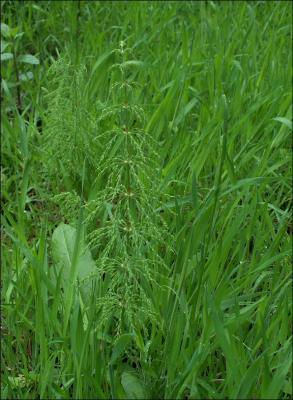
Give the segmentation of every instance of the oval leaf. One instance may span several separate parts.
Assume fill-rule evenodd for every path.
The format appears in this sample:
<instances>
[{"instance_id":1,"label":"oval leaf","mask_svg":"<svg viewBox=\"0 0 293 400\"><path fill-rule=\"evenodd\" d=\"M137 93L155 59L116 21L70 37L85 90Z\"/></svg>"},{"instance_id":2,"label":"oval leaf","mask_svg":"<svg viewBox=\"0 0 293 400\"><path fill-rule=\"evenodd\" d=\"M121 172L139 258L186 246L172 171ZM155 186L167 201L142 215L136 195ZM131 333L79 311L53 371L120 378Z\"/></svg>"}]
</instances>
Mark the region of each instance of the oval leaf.
<instances>
[{"instance_id":1,"label":"oval leaf","mask_svg":"<svg viewBox=\"0 0 293 400\"><path fill-rule=\"evenodd\" d=\"M13 54L11 53L1 53L1 61L9 60L13 58Z\"/></svg>"},{"instance_id":2,"label":"oval leaf","mask_svg":"<svg viewBox=\"0 0 293 400\"><path fill-rule=\"evenodd\" d=\"M1 23L1 34L5 37L9 37L10 33L10 29L8 25L4 23Z\"/></svg>"},{"instance_id":3,"label":"oval leaf","mask_svg":"<svg viewBox=\"0 0 293 400\"><path fill-rule=\"evenodd\" d=\"M33 78L33 73L30 71L27 72L19 74L19 77L21 81L25 81L32 80Z\"/></svg>"},{"instance_id":4,"label":"oval leaf","mask_svg":"<svg viewBox=\"0 0 293 400\"><path fill-rule=\"evenodd\" d=\"M123 372L122 374L121 383L125 391L126 395L128 399L145 399L149 397L146 394L145 389L143 384L135 375L128 372Z\"/></svg>"},{"instance_id":5,"label":"oval leaf","mask_svg":"<svg viewBox=\"0 0 293 400\"><path fill-rule=\"evenodd\" d=\"M57 266L57 268L62 268L61 279L62 286L66 285L70 280L70 274L74 253L77 233L76 228L72 227L72 226L61 223L55 230L52 237L52 253L53 259ZM77 258L77 278L81 281L94 274L96 270L96 266L90 252L83 243ZM90 280L86 280L82 285L82 289L87 293L90 291L91 285Z\"/></svg>"},{"instance_id":6,"label":"oval leaf","mask_svg":"<svg viewBox=\"0 0 293 400\"><path fill-rule=\"evenodd\" d=\"M39 60L35 56L28 54L24 55L22 55L18 57L18 61L21 62L31 64L35 64L35 65L39 64Z\"/></svg>"}]
</instances>

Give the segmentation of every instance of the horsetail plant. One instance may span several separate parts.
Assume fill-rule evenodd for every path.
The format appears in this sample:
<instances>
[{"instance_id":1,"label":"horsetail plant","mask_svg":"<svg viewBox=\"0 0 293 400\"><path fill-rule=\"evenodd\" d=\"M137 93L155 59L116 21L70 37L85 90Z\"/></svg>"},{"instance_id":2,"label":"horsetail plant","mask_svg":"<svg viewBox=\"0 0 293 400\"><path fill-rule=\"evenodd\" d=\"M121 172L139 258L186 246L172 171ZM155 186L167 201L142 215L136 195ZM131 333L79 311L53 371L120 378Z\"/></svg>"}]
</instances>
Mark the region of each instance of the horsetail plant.
<instances>
[{"instance_id":1,"label":"horsetail plant","mask_svg":"<svg viewBox=\"0 0 293 400\"><path fill-rule=\"evenodd\" d=\"M91 154L91 144L94 133L94 125L90 114L86 94L85 96L86 70L84 66L77 66L72 64L65 56L54 62L49 71L48 78L51 82L53 89L47 94L48 102L47 122L44 134L44 173L47 178L48 182L55 182L60 191L65 192L69 192L72 201L73 193L80 193L81 189L82 175L80 168L84 161L90 159L89 154Z\"/></svg>"},{"instance_id":2,"label":"horsetail plant","mask_svg":"<svg viewBox=\"0 0 293 400\"><path fill-rule=\"evenodd\" d=\"M86 102L79 99L80 109L72 113L73 96L68 95L72 92L69 76L63 85L58 85L55 93L51 95L51 101L49 117L50 127L47 134L47 142L50 146L48 166L53 159L53 175L63 168L66 172L66 178L72 182L71 191L60 187L61 193L54 197L60 207L61 211L70 222L77 217L81 197L83 197L88 244L96 259L97 273L100 282L96 298L97 306L101 313L99 319L106 324L114 322L116 334L123 328L131 329L149 319L154 321L157 312L152 295L152 287L159 284L161 271L165 268L164 254L166 250L164 243L171 242L162 219L155 211L159 203L159 156L155 139L143 129L146 119L144 110L137 101L139 84L135 80L135 67L141 65L140 61L127 59L132 50L121 41L118 49L113 49L113 55L118 61L109 68L110 79L109 94L105 104L99 102L93 112L89 113L86 109ZM87 196L80 192L81 178L76 169L76 159L78 164L83 157L88 167L87 171L95 171L86 178L90 183ZM77 92L81 93L85 88L84 70L79 69L75 80L79 86ZM83 113L83 124L78 126L77 149L73 142L76 123L81 122L80 114ZM65 61L59 61L55 67L58 71ZM58 110L63 112L63 118L58 118ZM64 71L70 71L70 66Z\"/></svg>"},{"instance_id":3,"label":"horsetail plant","mask_svg":"<svg viewBox=\"0 0 293 400\"><path fill-rule=\"evenodd\" d=\"M114 313L119 326L124 319L129 327L138 322L144 322L145 317L155 317L155 309L152 303L152 285L157 284L159 271L165 265L160 253L160 245L164 239L164 227L160 218L154 211L159 200L158 187L158 156L155 140L144 131L145 115L143 108L135 102L135 89L137 85L131 74L133 67L139 64L136 60L128 61L127 54L132 52L121 40L119 49L114 50L120 61L111 67L110 105L101 109L98 121L100 134L94 139L104 147L97 166L97 179L104 188L100 190L97 198L87 203L88 216L87 221L91 224L104 218L103 226L91 230L88 237L90 246L98 251L98 267L101 276L105 276L106 290L102 302L102 321Z\"/></svg>"}]
</instances>

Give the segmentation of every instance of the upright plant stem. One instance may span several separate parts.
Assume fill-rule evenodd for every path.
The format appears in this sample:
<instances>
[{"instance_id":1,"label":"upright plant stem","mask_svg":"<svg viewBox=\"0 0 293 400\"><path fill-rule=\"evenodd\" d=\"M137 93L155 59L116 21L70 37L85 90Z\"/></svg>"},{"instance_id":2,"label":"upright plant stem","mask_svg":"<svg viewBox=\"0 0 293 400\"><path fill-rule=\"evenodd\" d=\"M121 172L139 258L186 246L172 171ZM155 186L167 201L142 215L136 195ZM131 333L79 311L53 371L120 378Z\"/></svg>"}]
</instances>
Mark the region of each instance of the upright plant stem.
<instances>
[{"instance_id":1,"label":"upright plant stem","mask_svg":"<svg viewBox=\"0 0 293 400\"><path fill-rule=\"evenodd\" d=\"M79 44L80 26L79 21L81 10L81 4L80 0L78 0L76 4L76 17L75 36L75 64L78 65L79 61Z\"/></svg>"},{"instance_id":2,"label":"upright plant stem","mask_svg":"<svg viewBox=\"0 0 293 400\"><path fill-rule=\"evenodd\" d=\"M77 135L78 115L78 104L77 83L77 78L76 76L79 63L79 27L80 7L80 0L78 0L76 4L76 9L75 30L75 61L74 82L74 87L75 107L75 127L74 132L75 130L74 137L74 144L76 148L77 146Z\"/></svg>"},{"instance_id":3,"label":"upright plant stem","mask_svg":"<svg viewBox=\"0 0 293 400\"><path fill-rule=\"evenodd\" d=\"M20 88L20 83L19 72L17 62L17 58L16 53L15 44L13 41L12 47L13 57L14 67L16 79L17 84L16 86L17 104L18 111L21 111L22 109L21 95Z\"/></svg>"}]
</instances>

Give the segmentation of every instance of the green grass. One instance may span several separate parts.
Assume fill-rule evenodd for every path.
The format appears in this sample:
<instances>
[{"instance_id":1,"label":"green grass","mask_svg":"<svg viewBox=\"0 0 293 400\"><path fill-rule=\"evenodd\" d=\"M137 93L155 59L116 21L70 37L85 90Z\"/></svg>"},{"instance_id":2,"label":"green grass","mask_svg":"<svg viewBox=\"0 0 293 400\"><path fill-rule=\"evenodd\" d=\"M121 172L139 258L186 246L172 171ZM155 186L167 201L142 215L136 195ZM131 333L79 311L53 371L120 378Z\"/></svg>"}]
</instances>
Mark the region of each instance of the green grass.
<instances>
[{"instance_id":1,"label":"green grass","mask_svg":"<svg viewBox=\"0 0 293 400\"><path fill-rule=\"evenodd\" d=\"M3 399L57 398L64 399L292 399L292 289L291 282L292 241L292 8L290 2L257 1L251 2L88 2L22 2L2 1L1 55L1 126L2 130L1 153L1 337L1 394Z\"/></svg>"}]
</instances>

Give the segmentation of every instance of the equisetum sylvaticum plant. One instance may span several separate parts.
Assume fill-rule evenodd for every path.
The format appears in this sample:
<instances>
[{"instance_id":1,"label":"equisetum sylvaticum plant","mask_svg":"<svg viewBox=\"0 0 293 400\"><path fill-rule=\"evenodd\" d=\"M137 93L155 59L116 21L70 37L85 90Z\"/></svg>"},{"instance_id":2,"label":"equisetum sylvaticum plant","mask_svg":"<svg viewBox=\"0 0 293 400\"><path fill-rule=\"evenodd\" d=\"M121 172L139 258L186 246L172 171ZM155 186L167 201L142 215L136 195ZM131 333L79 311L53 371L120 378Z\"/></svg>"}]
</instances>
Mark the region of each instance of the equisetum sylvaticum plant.
<instances>
[{"instance_id":1,"label":"equisetum sylvaticum plant","mask_svg":"<svg viewBox=\"0 0 293 400\"><path fill-rule=\"evenodd\" d=\"M87 231L87 242L96 261L97 289L95 300L100 313L100 321L115 328L115 332L119 333L122 328L130 328L146 325L147 320L155 320L158 307L152 296L152 288L161 282L160 276L166 266L165 260L166 252L171 250L171 238L159 213L155 211L160 203L159 182L159 163L158 146L152 135L144 130L146 119L144 109L139 105L138 95L140 86L136 81L136 68L142 64L138 61L131 59L132 51L122 40L118 48L112 51L115 61L109 69L109 91L106 102L97 104L94 111L89 112L90 106L85 95L86 85L86 69L80 68L75 71L70 65L66 65L66 60L57 61L53 69L53 75L56 81L56 90L49 95L49 107L46 137L47 173L62 181L60 192L55 198L63 214L70 223L77 217L81 205L84 210L84 221ZM84 165L84 170L80 172L79 165ZM72 79L71 73L76 75L75 80Z\"/></svg>"}]
</instances>

